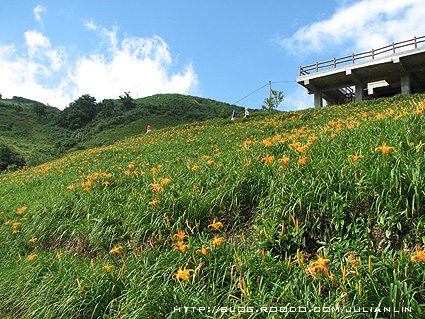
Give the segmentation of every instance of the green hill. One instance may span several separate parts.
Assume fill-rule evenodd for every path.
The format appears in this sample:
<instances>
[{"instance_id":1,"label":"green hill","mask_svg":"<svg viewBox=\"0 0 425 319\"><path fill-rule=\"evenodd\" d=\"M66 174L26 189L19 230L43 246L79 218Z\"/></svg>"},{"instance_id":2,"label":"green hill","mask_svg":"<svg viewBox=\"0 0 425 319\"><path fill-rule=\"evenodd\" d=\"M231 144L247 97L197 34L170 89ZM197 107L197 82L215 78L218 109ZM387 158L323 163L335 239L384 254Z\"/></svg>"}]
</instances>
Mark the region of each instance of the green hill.
<instances>
[{"instance_id":1,"label":"green hill","mask_svg":"<svg viewBox=\"0 0 425 319\"><path fill-rule=\"evenodd\" d=\"M424 318L425 294L425 205L425 132L425 95L404 96L399 95L391 98L323 108L273 114L257 113L248 119L215 119L160 129L121 140L113 144L74 152L54 161L35 167L3 174L0 183L0 211L3 222L0 228L0 314L2 318L369 318Z\"/></svg>"},{"instance_id":2,"label":"green hill","mask_svg":"<svg viewBox=\"0 0 425 319\"><path fill-rule=\"evenodd\" d=\"M50 124L47 119L55 117L60 111L54 107L44 106L45 114L43 119L40 119L34 111L34 106L42 103L40 103L20 97L13 97L13 99L4 99L0 100L0 147L16 154L17 161L6 158L3 150L0 155L0 170L3 170L10 164L26 165L27 162L30 165L36 165L56 158L60 156L60 152L52 146L58 140L66 138L70 136L70 132L62 128L56 127Z\"/></svg>"},{"instance_id":3,"label":"green hill","mask_svg":"<svg viewBox=\"0 0 425 319\"><path fill-rule=\"evenodd\" d=\"M62 111L22 97L0 100L0 144L9 151L15 153L15 162L8 157L0 161L1 170L5 169L11 163L13 167L25 165L35 166L62 156L71 151L101 146L113 143L118 140L145 132L148 123L155 130L170 126L224 116L230 117L232 107L241 108L224 103L198 97L175 94L159 94L152 96L133 100L128 94L117 100L105 100L98 103L95 99L89 96L92 103L88 109L81 105L81 101L88 102L81 98L73 102L69 107ZM128 101L130 106L125 106ZM85 116L90 113L89 117Z\"/></svg>"},{"instance_id":4,"label":"green hill","mask_svg":"<svg viewBox=\"0 0 425 319\"><path fill-rule=\"evenodd\" d=\"M106 112L100 110L98 115L87 127L83 132L84 136L83 143L86 147L99 146L112 143L120 139L146 132L146 128L149 123L154 130L161 129L166 127L221 117L225 117L230 118L232 108L236 108L239 112L243 108L233 105L199 97L177 94L158 94L152 96L133 100L134 106L130 109L124 108L122 100L111 100L103 101L101 108L105 109L110 107L110 111ZM113 103L113 106L104 106L109 103Z\"/></svg>"}]
</instances>

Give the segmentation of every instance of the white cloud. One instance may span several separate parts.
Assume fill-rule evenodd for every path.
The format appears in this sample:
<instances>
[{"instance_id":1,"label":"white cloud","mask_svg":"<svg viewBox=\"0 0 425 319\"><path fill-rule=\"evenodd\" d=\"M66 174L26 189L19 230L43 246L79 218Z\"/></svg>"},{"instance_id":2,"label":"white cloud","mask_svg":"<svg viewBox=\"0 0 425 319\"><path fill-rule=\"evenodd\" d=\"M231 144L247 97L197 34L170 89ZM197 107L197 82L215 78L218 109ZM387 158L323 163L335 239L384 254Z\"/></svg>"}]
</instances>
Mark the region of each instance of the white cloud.
<instances>
[{"instance_id":1,"label":"white cloud","mask_svg":"<svg viewBox=\"0 0 425 319\"><path fill-rule=\"evenodd\" d=\"M48 66L38 63L31 59L23 55L19 55L14 45L6 47L0 47L0 68L2 71L2 75L0 78L0 85L3 97L21 96L32 99L55 106L65 106L71 101L71 97L63 90L59 90L56 88L50 88L39 83L43 78L50 77L51 73ZM59 87L60 85L55 86Z\"/></svg>"},{"instance_id":2,"label":"white cloud","mask_svg":"<svg viewBox=\"0 0 425 319\"><path fill-rule=\"evenodd\" d=\"M39 5L33 9L33 11L36 21L38 21L42 27L43 25L44 27L43 21L41 15L47 11L47 8L45 6Z\"/></svg>"},{"instance_id":3,"label":"white cloud","mask_svg":"<svg viewBox=\"0 0 425 319\"><path fill-rule=\"evenodd\" d=\"M97 50L93 53L78 57L69 57L67 48L53 46L48 36L34 30L25 32L25 50L17 50L18 44L0 47L0 68L2 72L0 79L1 92L4 97L21 96L43 102L62 109L83 94L89 94L95 97L98 101L108 98L117 98L122 94L129 91L133 98L151 95L158 93L175 93L188 94L197 89L197 77L192 64L185 65L178 71L174 71L177 67L173 60L168 46L163 39L157 36L151 38L127 37L119 42L117 34L118 28L113 26L111 30L96 25L92 22L86 22L85 26L101 37Z\"/></svg>"},{"instance_id":4,"label":"white cloud","mask_svg":"<svg viewBox=\"0 0 425 319\"><path fill-rule=\"evenodd\" d=\"M46 75L51 76L53 71L59 71L66 62L67 55L64 48L52 48L49 38L45 37L42 33L34 30L24 32L28 52L28 60L38 64L40 69L46 70Z\"/></svg>"},{"instance_id":5,"label":"white cloud","mask_svg":"<svg viewBox=\"0 0 425 319\"><path fill-rule=\"evenodd\" d=\"M30 55L34 55L37 51L49 48L51 45L49 39L41 34L41 33L34 30L30 31L27 31L24 33L26 41L26 45L28 46Z\"/></svg>"},{"instance_id":6,"label":"white cloud","mask_svg":"<svg viewBox=\"0 0 425 319\"><path fill-rule=\"evenodd\" d=\"M148 39L134 37L124 39L121 44L115 46L113 41L107 53L95 54L80 59L76 65L71 79L75 84L74 96L79 96L88 93L100 100L107 98L116 98L125 91L129 91L135 97L147 96L158 93L187 93L197 86L197 76L190 63L182 71L172 74L169 70L173 63L168 46L159 36Z\"/></svg>"},{"instance_id":7,"label":"white cloud","mask_svg":"<svg viewBox=\"0 0 425 319\"><path fill-rule=\"evenodd\" d=\"M117 32L119 28L117 26L113 26L111 31L101 26L96 25L93 20L91 20L84 23L85 27L90 30L94 31L105 40L101 43L103 44L105 43L111 45L112 47L116 47L118 45Z\"/></svg>"},{"instance_id":8,"label":"white cloud","mask_svg":"<svg viewBox=\"0 0 425 319\"><path fill-rule=\"evenodd\" d=\"M279 109L290 110L292 111L305 109L314 107L314 105L313 96L308 94L306 89L300 86L295 90L295 91L289 94L285 95L285 96L284 100L280 106Z\"/></svg>"},{"instance_id":9,"label":"white cloud","mask_svg":"<svg viewBox=\"0 0 425 319\"><path fill-rule=\"evenodd\" d=\"M291 53L321 52L326 49L343 45L349 46L352 50L367 51L373 48L378 48L389 44L395 41L401 41L425 34L425 25L423 21L425 14L425 0L361 0L363 1L347 2L351 5L339 8L329 19L317 22L299 29L292 37L281 40L281 45Z\"/></svg>"}]
</instances>

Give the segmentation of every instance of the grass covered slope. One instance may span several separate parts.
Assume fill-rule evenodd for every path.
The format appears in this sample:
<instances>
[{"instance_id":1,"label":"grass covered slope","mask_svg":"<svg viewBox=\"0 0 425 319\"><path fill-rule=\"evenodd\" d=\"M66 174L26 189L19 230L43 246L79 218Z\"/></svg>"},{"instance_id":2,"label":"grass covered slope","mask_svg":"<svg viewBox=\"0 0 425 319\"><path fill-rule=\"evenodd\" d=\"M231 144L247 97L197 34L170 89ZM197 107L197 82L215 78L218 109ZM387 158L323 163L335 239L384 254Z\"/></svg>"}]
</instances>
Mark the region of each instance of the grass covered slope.
<instances>
[{"instance_id":1,"label":"grass covered slope","mask_svg":"<svg viewBox=\"0 0 425 319\"><path fill-rule=\"evenodd\" d=\"M231 116L232 108L237 108L239 112L242 108L234 105L209 99L194 96L178 94L157 94L155 95L132 100L133 105L131 109L126 109L121 100L105 100L98 104L99 108L99 112L92 122L85 127L76 131L76 135L81 136L81 142L80 146L90 148L113 143L124 138L140 134L146 131L147 125L150 124L154 130L208 119Z\"/></svg>"},{"instance_id":2,"label":"grass covered slope","mask_svg":"<svg viewBox=\"0 0 425 319\"><path fill-rule=\"evenodd\" d=\"M425 164L424 95L414 95L268 116L257 114L251 118L232 121L219 119L179 126L124 140L112 145L83 151L37 167L3 175L0 184L1 237L0 258L0 315L5 318L226 318L234 317L260 318L301 315L305 318L423 317L425 271L425 253L422 249L424 234ZM364 307L368 313L353 312L353 307ZM340 309L331 312L326 307Z\"/></svg>"},{"instance_id":3,"label":"grass covered slope","mask_svg":"<svg viewBox=\"0 0 425 319\"><path fill-rule=\"evenodd\" d=\"M34 111L34 105L42 104L34 101L19 97L15 97L12 99L0 99L0 145L6 145L18 153L24 160L24 165L30 166L48 161L57 158L59 154L54 148L55 143L59 140L68 138L71 134L66 129L54 126L46 119L55 117L60 111L53 107L45 106L45 116L41 119ZM0 158L4 153L0 152ZM0 163L1 170L4 169Z\"/></svg>"},{"instance_id":4,"label":"grass covered slope","mask_svg":"<svg viewBox=\"0 0 425 319\"><path fill-rule=\"evenodd\" d=\"M46 162L59 158L72 151L92 148L110 144L128 137L145 133L148 123L156 130L187 123L221 117L230 118L232 109L243 110L237 106L204 98L178 94L157 94L152 96L137 99L133 99L128 95L119 99L108 99L98 102L89 95L84 95L70 104L70 106L61 111L57 109L38 102L19 97L11 99L0 99L0 171L7 169L12 171L23 166L37 166ZM7 145L22 161L12 160L7 157L7 152L2 150L2 145Z\"/></svg>"}]
</instances>

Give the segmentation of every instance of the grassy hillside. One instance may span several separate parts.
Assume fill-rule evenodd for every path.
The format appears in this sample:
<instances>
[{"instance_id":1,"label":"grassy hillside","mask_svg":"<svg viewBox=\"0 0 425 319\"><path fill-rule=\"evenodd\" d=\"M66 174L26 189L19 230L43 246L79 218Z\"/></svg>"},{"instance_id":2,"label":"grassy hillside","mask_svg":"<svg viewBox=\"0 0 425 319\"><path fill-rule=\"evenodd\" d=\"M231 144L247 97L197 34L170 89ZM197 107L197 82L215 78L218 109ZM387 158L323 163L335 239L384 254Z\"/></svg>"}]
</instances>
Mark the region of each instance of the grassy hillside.
<instances>
[{"instance_id":1,"label":"grassy hillside","mask_svg":"<svg viewBox=\"0 0 425 319\"><path fill-rule=\"evenodd\" d=\"M0 209L3 222L0 228L0 315L6 318L281 318L424 318L425 273L424 178L425 158L424 95L400 96L393 98L272 115L256 114L248 119L229 120L217 119L168 128L122 140L112 145L76 152L53 162L3 175L0 184Z\"/></svg>"},{"instance_id":2,"label":"grassy hillside","mask_svg":"<svg viewBox=\"0 0 425 319\"><path fill-rule=\"evenodd\" d=\"M6 99L0 100L0 142L5 144L24 157L29 164L33 164L42 163L51 160L60 156L59 152L52 147L57 140L69 138L70 132L64 129L52 126L47 119L52 118L59 113L58 109L46 106L46 116L41 120L33 110L33 105L38 102L19 97L15 97L12 99Z\"/></svg>"},{"instance_id":3,"label":"grassy hillside","mask_svg":"<svg viewBox=\"0 0 425 319\"><path fill-rule=\"evenodd\" d=\"M85 128L81 130L82 140L84 147L89 148L113 143L118 140L146 132L147 125L150 124L154 130L160 129L181 124L215 118L224 117L230 118L231 114L232 108L237 108L239 112L243 108L233 105L199 97L177 94L159 94L134 100L135 105L133 109L127 110L122 110L122 101L118 100L108 100L114 102L114 108L110 115L105 115L101 110L96 118Z\"/></svg>"},{"instance_id":4,"label":"grassy hillside","mask_svg":"<svg viewBox=\"0 0 425 319\"><path fill-rule=\"evenodd\" d=\"M71 150L79 150L111 144L118 140L145 132L148 123L152 126L154 130L185 123L219 117L223 115L230 117L232 107L237 107L228 104L198 97L175 94L160 94L134 100L134 105L132 109L124 109L122 99L106 100L96 104L96 115L91 121L76 129L60 125L60 119L64 117L67 111L61 111L53 107L45 106L45 114L40 115L34 110L38 102L20 97L0 100L0 141L15 151L23 157L27 166L35 166L62 156Z\"/></svg>"}]
</instances>

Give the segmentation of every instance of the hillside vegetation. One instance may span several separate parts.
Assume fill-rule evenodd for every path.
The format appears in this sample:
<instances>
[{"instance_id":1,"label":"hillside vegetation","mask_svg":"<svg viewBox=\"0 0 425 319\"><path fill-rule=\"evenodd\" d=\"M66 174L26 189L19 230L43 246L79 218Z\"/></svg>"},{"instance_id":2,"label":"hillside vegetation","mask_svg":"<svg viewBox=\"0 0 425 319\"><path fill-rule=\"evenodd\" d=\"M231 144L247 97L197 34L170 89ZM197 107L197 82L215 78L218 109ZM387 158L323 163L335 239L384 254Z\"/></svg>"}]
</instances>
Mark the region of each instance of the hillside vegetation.
<instances>
[{"instance_id":1,"label":"hillside vegetation","mask_svg":"<svg viewBox=\"0 0 425 319\"><path fill-rule=\"evenodd\" d=\"M0 316L7 318L281 318L424 318L425 275L424 226L425 112L424 95L398 96L392 98L271 115L256 114L248 119L216 119L171 127L125 139L111 145L75 152L52 162L2 175L0 183L0 209L3 222L0 228Z\"/></svg>"},{"instance_id":2,"label":"hillside vegetation","mask_svg":"<svg viewBox=\"0 0 425 319\"><path fill-rule=\"evenodd\" d=\"M240 109L239 107L208 99L177 94L159 94L152 96L138 99L134 99L126 92L118 99L111 99L97 102L95 98L89 95L83 95L62 111L35 101L20 97L0 100L0 170L12 170L24 166L35 166L63 156L71 151L86 149L111 144L121 139L146 132L147 123L155 130L180 124L220 117L229 117L233 107Z\"/></svg>"}]
</instances>

